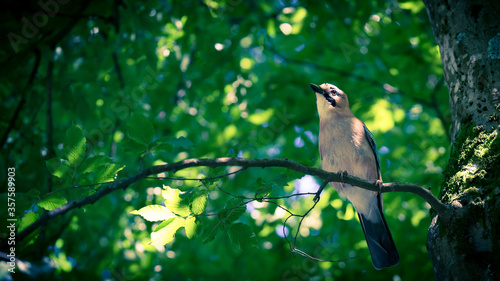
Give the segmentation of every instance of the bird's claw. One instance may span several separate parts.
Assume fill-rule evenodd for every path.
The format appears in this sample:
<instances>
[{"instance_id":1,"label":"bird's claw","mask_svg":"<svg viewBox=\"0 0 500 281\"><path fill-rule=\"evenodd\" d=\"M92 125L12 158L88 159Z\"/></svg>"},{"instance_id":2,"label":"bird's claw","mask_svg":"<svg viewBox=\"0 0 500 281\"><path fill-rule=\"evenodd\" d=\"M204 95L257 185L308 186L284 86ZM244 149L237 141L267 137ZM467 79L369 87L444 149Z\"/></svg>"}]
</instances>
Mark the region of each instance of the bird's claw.
<instances>
[{"instance_id":1,"label":"bird's claw","mask_svg":"<svg viewBox=\"0 0 500 281\"><path fill-rule=\"evenodd\" d=\"M338 174L340 175L342 187L343 189L345 186L344 179L344 175L348 175L348 173L345 169L344 171L340 170L339 170Z\"/></svg>"},{"instance_id":2,"label":"bird's claw","mask_svg":"<svg viewBox=\"0 0 500 281\"><path fill-rule=\"evenodd\" d=\"M378 194L379 193L380 195L382 192L383 181L379 179L375 182L375 186L376 184L379 188ZM375 192L376 193L377 195L377 192Z\"/></svg>"}]
</instances>

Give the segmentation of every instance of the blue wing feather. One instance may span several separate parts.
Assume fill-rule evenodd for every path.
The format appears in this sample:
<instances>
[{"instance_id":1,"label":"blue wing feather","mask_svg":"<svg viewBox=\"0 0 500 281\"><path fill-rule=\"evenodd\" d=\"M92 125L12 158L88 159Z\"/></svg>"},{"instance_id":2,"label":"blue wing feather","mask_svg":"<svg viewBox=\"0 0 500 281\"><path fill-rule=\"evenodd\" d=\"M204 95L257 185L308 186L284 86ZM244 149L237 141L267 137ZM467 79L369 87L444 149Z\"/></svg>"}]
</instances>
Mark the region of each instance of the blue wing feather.
<instances>
[{"instance_id":1,"label":"blue wing feather","mask_svg":"<svg viewBox=\"0 0 500 281\"><path fill-rule=\"evenodd\" d=\"M374 154L376 162L379 179L381 179L380 166L380 162L377 150L376 144L374 138L372 134L366 126L366 125L363 124L365 132L365 136Z\"/></svg>"}]
</instances>

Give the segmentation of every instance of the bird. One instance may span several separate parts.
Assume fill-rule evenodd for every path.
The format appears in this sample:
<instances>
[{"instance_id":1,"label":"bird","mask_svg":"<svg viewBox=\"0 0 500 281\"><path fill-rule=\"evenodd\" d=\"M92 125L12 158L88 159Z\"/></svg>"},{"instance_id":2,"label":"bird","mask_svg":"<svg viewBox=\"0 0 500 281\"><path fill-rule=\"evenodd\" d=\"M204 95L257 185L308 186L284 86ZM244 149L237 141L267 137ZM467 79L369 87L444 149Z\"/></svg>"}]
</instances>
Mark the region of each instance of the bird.
<instances>
[{"instance_id":1,"label":"bird","mask_svg":"<svg viewBox=\"0 0 500 281\"><path fill-rule=\"evenodd\" d=\"M372 181L381 186L382 181L380 169L380 165L375 142L373 136L364 123L351 112L347 95L335 85L325 83L318 86L311 83L310 86L315 93L320 125L318 138L322 169L331 172L339 172L342 178L346 173L353 176ZM382 193L371 191L354 186L347 185L343 183L331 182L330 184L336 189L340 196L348 199L354 207L358 215L369 250L374 268L378 270L399 264L399 255L382 210ZM315 200L319 199L321 188L316 195Z\"/></svg>"}]
</instances>

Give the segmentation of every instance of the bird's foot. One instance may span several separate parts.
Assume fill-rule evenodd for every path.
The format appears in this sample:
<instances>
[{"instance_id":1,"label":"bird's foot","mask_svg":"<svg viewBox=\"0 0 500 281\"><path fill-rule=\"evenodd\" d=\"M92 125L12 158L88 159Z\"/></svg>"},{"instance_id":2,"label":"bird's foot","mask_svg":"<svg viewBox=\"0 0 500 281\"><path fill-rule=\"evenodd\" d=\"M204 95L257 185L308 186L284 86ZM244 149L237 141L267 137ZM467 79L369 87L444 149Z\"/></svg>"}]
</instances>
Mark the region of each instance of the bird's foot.
<instances>
[{"instance_id":1,"label":"bird's foot","mask_svg":"<svg viewBox=\"0 0 500 281\"><path fill-rule=\"evenodd\" d=\"M379 189L378 193L381 194L382 192L382 188L383 184L382 179L381 181L380 179L376 181L375 184L376 185L377 185ZM377 192L374 193L377 194Z\"/></svg>"},{"instance_id":2,"label":"bird's foot","mask_svg":"<svg viewBox=\"0 0 500 281\"><path fill-rule=\"evenodd\" d=\"M340 175L342 187L343 189L345 186L344 179L344 175L348 175L348 173L345 169L344 171L340 170L339 170L338 174Z\"/></svg>"}]
</instances>

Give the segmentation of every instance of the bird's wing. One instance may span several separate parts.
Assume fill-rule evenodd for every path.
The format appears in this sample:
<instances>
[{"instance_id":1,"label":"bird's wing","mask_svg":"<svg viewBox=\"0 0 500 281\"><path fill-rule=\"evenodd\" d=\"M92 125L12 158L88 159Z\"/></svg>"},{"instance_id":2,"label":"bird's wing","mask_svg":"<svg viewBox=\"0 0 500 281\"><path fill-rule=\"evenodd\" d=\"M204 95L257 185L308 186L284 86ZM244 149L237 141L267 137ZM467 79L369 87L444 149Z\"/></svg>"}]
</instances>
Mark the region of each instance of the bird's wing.
<instances>
[{"instance_id":1,"label":"bird's wing","mask_svg":"<svg viewBox=\"0 0 500 281\"><path fill-rule=\"evenodd\" d=\"M365 136L367 140L374 155L376 162L378 177L379 180L381 180L380 162L378 156L376 144L374 138L372 134L366 126L364 123L363 125L365 133Z\"/></svg>"},{"instance_id":2,"label":"bird's wing","mask_svg":"<svg viewBox=\"0 0 500 281\"><path fill-rule=\"evenodd\" d=\"M382 211L383 208L382 193L377 192L376 197L376 204L373 199L364 202L368 206L364 206L375 212L368 211L362 212L357 211L363 229L370 252L372 258L372 262L375 268L378 269L395 265L399 262L399 256L391 234ZM378 175L378 179L381 180L380 164L376 146L373 136L366 126L363 124L365 132L365 136L375 157Z\"/></svg>"}]
</instances>

